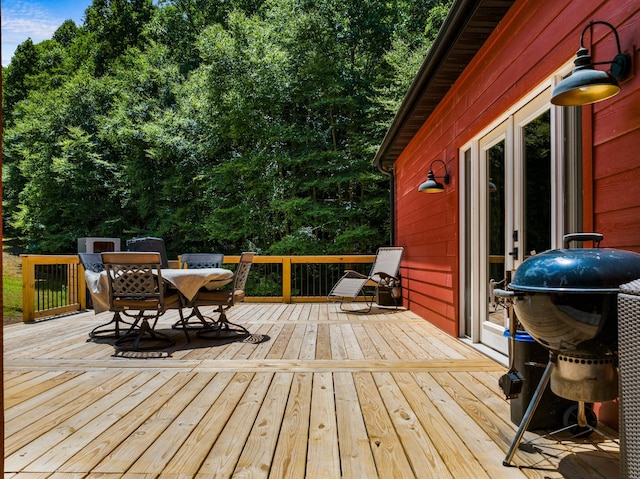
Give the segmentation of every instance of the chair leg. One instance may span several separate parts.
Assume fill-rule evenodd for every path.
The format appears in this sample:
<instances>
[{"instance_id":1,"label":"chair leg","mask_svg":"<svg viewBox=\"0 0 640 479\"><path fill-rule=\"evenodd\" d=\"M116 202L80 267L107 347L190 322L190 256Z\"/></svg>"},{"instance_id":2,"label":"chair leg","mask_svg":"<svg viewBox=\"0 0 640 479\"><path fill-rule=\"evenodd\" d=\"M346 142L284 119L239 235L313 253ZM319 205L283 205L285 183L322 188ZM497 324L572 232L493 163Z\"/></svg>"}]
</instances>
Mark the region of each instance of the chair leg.
<instances>
[{"instance_id":1,"label":"chair leg","mask_svg":"<svg viewBox=\"0 0 640 479\"><path fill-rule=\"evenodd\" d=\"M159 315L154 318L155 319L153 327L149 324L149 318L141 315L136 318L132 326L127 333L115 342L116 349L124 351L149 351L161 349L175 345L175 341L170 337L164 333L160 333L154 330L156 324L158 320ZM146 344L141 345L141 342Z\"/></svg>"},{"instance_id":2,"label":"chair leg","mask_svg":"<svg viewBox=\"0 0 640 479\"><path fill-rule=\"evenodd\" d=\"M340 302L340 309L343 311L353 313L368 313L371 311L373 303L375 298L375 294L368 298L363 287L361 291L364 299L365 304L367 305L367 309L354 310L350 309L348 310L344 308L344 297ZM355 302L355 299L351 302Z\"/></svg>"},{"instance_id":3,"label":"chair leg","mask_svg":"<svg viewBox=\"0 0 640 479\"><path fill-rule=\"evenodd\" d=\"M131 326L131 324L123 320L119 312L115 312L113 318L107 323L98 326L93 329L89 334L89 341L93 339L116 339L120 338L122 329L121 324L124 325ZM114 325L111 327L109 326Z\"/></svg>"},{"instance_id":4,"label":"chair leg","mask_svg":"<svg viewBox=\"0 0 640 479\"><path fill-rule=\"evenodd\" d=\"M188 316L183 317L181 313L181 319L176 322L172 325L172 329L177 329L184 328L194 330L205 328L210 328L211 324L207 320L198 310L197 307L194 306ZM211 323L215 322L212 319ZM195 320L191 319L195 317Z\"/></svg>"},{"instance_id":5,"label":"chair leg","mask_svg":"<svg viewBox=\"0 0 640 479\"><path fill-rule=\"evenodd\" d=\"M188 343L190 343L190 338L188 330L189 329L187 325L188 320L189 319L184 317L182 308L181 306L178 310L178 311L180 318L177 322L172 325L172 329L177 329L181 326L186 337Z\"/></svg>"},{"instance_id":6,"label":"chair leg","mask_svg":"<svg viewBox=\"0 0 640 479\"><path fill-rule=\"evenodd\" d=\"M201 329L197 332L198 337L213 339L217 339L223 337L222 332L250 336L251 334L246 328L238 324L228 321L226 314L226 308L220 305L216 311L220 314L217 320L213 322L209 328Z\"/></svg>"},{"instance_id":7,"label":"chair leg","mask_svg":"<svg viewBox=\"0 0 640 479\"><path fill-rule=\"evenodd\" d=\"M372 307L372 301L368 301L365 296L365 302L367 306L367 308L365 309L361 309L357 310L353 309L345 309L344 306L344 301L340 301L340 309L345 312L354 313L367 313L371 311Z\"/></svg>"}]
</instances>

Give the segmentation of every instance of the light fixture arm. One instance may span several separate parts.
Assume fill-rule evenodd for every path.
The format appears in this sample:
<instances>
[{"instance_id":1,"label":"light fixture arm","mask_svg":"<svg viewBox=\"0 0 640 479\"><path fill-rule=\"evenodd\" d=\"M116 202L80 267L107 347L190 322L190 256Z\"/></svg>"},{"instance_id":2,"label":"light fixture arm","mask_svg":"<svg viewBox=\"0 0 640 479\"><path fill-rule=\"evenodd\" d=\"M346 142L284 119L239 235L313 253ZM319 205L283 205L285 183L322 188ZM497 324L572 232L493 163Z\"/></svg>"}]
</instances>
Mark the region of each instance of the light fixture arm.
<instances>
[{"instance_id":1,"label":"light fixture arm","mask_svg":"<svg viewBox=\"0 0 640 479\"><path fill-rule=\"evenodd\" d=\"M594 65L598 65L607 64L611 65L611 69L610 74L615 77L620 82L629 75L631 68L631 59L629 55L622 52L618 33L614 26L605 21L591 21L583 30L580 37L580 48L577 54L578 56L575 62L576 70L583 68L590 68ZM618 52L612 61L602 62L592 62L588 50L584 45L584 37L587 31L591 29L595 25L604 25L610 28L614 35Z\"/></svg>"},{"instance_id":2,"label":"light fixture arm","mask_svg":"<svg viewBox=\"0 0 640 479\"><path fill-rule=\"evenodd\" d=\"M583 30L580 39L580 46L584 49L584 36L587 31L593 26L599 24L605 25L609 27L613 31L616 41L618 53L621 53L621 49L619 37L616 29L609 23L605 21L591 21ZM609 62L603 62L606 63L611 63Z\"/></svg>"},{"instance_id":3,"label":"light fixture arm","mask_svg":"<svg viewBox=\"0 0 640 479\"><path fill-rule=\"evenodd\" d=\"M445 184L448 185L450 182L450 176L447 170L446 164L443 160L437 159L430 164L429 173L430 174L434 176L434 178L442 178ZM443 165L444 171L445 172L443 176L435 176L433 173L433 165L438 162Z\"/></svg>"}]
</instances>

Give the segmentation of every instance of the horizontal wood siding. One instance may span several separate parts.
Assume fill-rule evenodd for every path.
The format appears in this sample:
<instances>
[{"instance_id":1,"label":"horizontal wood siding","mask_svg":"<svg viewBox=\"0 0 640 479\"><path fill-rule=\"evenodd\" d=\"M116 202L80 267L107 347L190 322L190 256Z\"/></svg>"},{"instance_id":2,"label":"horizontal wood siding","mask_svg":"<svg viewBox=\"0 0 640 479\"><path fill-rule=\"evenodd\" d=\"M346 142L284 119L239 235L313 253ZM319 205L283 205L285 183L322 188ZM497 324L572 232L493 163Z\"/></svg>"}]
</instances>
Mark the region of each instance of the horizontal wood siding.
<instances>
[{"instance_id":1,"label":"horizontal wood siding","mask_svg":"<svg viewBox=\"0 0 640 479\"><path fill-rule=\"evenodd\" d=\"M583 28L592 20L602 20L613 24L618 31L623 52L632 53L635 72L640 64L637 41L640 36L640 4L636 0L561 2L553 0L524 0L516 2L476 56L395 163L396 187L396 236L398 245L406 247L403 268L406 306L451 334L458 334L459 272L459 177L458 150L566 62L574 58ZM640 119L640 77L633 74L622 86L622 92L614 99L583 108L584 136L588 143L583 153L584 171L587 176L584 187L585 215L584 222L605 235L605 246L640 251ZM592 39L587 31L585 43L597 62L612 59L616 52L614 36L605 26L595 26ZM420 194L417 186L425 180L432 160L445 161L452 181L441 195ZM436 164L433 169L436 176L443 175L442 165Z\"/></svg>"},{"instance_id":2,"label":"horizontal wood siding","mask_svg":"<svg viewBox=\"0 0 640 479\"><path fill-rule=\"evenodd\" d=\"M638 66L640 59L638 39L640 35L640 3L629 1L625 1L607 9L613 19L609 20L618 30L622 50L632 55L633 68L635 73L621 84L622 92L608 101L593 105L593 184L594 196L593 219L595 229L604 234L603 246L627 249L640 252L640 79L638 75ZM614 57L617 51L610 35L606 37L598 36L594 47L598 55L606 60Z\"/></svg>"}]
</instances>

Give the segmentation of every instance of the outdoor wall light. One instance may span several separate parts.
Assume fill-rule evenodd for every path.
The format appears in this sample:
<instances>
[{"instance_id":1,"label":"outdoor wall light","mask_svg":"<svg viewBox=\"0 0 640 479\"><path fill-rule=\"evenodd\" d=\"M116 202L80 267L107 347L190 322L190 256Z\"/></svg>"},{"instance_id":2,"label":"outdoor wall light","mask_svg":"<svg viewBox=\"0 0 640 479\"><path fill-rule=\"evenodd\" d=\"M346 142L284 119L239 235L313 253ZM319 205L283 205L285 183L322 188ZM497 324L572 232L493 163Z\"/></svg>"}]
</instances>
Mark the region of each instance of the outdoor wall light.
<instances>
[{"instance_id":1,"label":"outdoor wall light","mask_svg":"<svg viewBox=\"0 0 640 479\"><path fill-rule=\"evenodd\" d=\"M448 173L446 168L446 164L441 160L434 160L431 164L429 170L426 181L419 186L418 190L419 192L434 193L439 193L444 191L444 188L443 184L437 181L436 178L442 178L444 182L447 186L450 182L450 177ZM433 165L437 162L442 163L444 170L444 175L436 177L433 172Z\"/></svg>"},{"instance_id":2,"label":"outdoor wall light","mask_svg":"<svg viewBox=\"0 0 640 479\"><path fill-rule=\"evenodd\" d=\"M609 23L602 21L592 21L584 29L580 38L580 47L574 61L575 67L571 75L559 82L552 91L551 104L562 106L580 106L604 100L616 95L620 90L619 82L628 76L631 70L631 56L621 52L620 42L616 29ZM612 30L615 36L618 52L612 61L604 62L592 62L588 49L584 47L583 41L585 32L596 24L606 25ZM609 72L594 69L594 65L610 64L611 68Z\"/></svg>"}]
</instances>

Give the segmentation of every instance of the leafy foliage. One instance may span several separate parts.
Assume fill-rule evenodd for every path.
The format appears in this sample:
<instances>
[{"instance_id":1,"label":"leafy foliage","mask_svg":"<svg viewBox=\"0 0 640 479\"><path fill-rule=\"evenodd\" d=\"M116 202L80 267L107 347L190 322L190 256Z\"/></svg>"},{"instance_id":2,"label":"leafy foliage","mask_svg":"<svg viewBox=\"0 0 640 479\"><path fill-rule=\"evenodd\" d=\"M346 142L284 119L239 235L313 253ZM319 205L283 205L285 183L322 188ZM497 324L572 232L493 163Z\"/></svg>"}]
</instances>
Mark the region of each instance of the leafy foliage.
<instances>
[{"instance_id":1,"label":"leafy foliage","mask_svg":"<svg viewBox=\"0 0 640 479\"><path fill-rule=\"evenodd\" d=\"M372 253L389 239L389 179L375 170L372 159L388 125L447 10L447 1L317 0L162 0L156 7L151 0L95 0L85 13L85 24L79 27L67 20L50 39L35 46L29 39L21 45L4 73L4 168L6 228L32 252L56 253L74 251L77 236L163 236L170 255L199 251L216 251L231 254L247 249L274 254Z\"/></svg>"}]
</instances>

